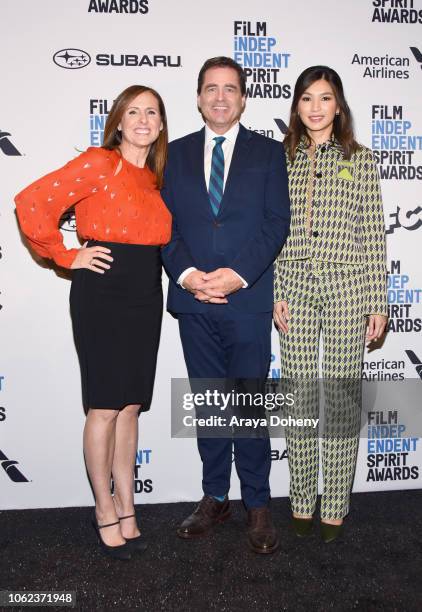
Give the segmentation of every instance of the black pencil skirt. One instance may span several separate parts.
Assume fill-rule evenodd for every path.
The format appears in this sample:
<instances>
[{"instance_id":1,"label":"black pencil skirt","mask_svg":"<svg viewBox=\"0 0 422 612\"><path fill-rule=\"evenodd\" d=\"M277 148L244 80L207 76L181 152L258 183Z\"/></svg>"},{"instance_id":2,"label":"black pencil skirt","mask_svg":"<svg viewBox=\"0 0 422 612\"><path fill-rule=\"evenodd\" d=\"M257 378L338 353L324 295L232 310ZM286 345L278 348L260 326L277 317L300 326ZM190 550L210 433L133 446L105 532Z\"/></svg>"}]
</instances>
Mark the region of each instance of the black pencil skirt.
<instances>
[{"instance_id":1,"label":"black pencil skirt","mask_svg":"<svg viewBox=\"0 0 422 612\"><path fill-rule=\"evenodd\" d=\"M101 274L85 269L74 270L70 298L70 305L75 343L80 363L84 409L121 409L130 404L141 404L141 411L147 411L151 404L163 308L160 247L156 246L89 241L87 246L101 245L110 249L113 260L110 269Z\"/></svg>"}]
</instances>

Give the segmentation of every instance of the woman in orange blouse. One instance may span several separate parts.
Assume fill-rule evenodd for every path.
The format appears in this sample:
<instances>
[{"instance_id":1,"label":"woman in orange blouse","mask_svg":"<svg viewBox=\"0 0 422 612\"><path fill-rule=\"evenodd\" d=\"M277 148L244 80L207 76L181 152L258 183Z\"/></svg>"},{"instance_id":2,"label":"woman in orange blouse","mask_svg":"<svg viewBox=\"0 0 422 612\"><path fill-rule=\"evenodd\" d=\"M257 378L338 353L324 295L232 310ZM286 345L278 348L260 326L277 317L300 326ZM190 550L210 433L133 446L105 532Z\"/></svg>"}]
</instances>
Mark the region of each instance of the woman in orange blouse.
<instances>
[{"instance_id":1,"label":"woman in orange blouse","mask_svg":"<svg viewBox=\"0 0 422 612\"><path fill-rule=\"evenodd\" d=\"M168 139L165 107L159 94L150 88L136 85L126 89L116 99L106 122L103 147L89 149L60 169L38 180L22 191L15 199L20 225L32 248L41 256L53 259L59 265L74 270L70 299L73 330L81 368L83 399L87 415L84 432L84 449L85 459L96 502L94 524L104 551L115 558L129 559L132 553L144 549L134 512L133 475L138 436L138 413L150 409L162 315L162 299L160 247L170 241L171 217L160 196ZM66 249L58 226L61 215L71 207L75 208L78 235L88 242L80 249ZM114 496L110 491L111 476L114 483Z\"/></svg>"}]
</instances>

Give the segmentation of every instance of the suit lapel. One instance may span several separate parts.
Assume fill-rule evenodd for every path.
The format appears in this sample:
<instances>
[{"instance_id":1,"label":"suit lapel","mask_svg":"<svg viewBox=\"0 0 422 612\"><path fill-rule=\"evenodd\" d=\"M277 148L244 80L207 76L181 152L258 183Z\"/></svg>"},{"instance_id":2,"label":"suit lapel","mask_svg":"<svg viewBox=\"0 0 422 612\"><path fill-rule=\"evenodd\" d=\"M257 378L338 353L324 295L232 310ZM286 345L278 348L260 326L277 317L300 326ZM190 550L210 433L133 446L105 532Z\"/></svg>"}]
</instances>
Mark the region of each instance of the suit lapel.
<instances>
[{"instance_id":1,"label":"suit lapel","mask_svg":"<svg viewBox=\"0 0 422 612\"><path fill-rule=\"evenodd\" d=\"M215 219L212 211L205 179L204 164L205 127L200 130L192 134L189 148L190 160L190 166L192 170L192 180L196 185L202 201L212 219ZM230 201L231 192L236 188L236 174L245 167L247 163L247 159L251 136L251 132L239 124L239 132L235 144L223 195L217 217L221 215L223 209Z\"/></svg>"},{"instance_id":2,"label":"suit lapel","mask_svg":"<svg viewBox=\"0 0 422 612\"><path fill-rule=\"evenodd\" d=\"M190 165L192 172L191 180L195 183L201 194L208 202L208 192L206 186L204 170L204 155L205 133L205 127L191 135L191 142L189 146Z\"/></svg>"},{"instance_id":3,"label":"suit lapel","mask_svg":"<svg viewBox=\"0 0 422 612\"><path fill-rule=\"evenodd\" d=\"M218 215L219 216L224 208L230 200L231 193L236 187L236 176L239 171L243 169L246 165L251 136L250 131L245 128L240 123L239 128L239 132L236 140L234 149L222 199Z\"/></svg>"}]
</instances>

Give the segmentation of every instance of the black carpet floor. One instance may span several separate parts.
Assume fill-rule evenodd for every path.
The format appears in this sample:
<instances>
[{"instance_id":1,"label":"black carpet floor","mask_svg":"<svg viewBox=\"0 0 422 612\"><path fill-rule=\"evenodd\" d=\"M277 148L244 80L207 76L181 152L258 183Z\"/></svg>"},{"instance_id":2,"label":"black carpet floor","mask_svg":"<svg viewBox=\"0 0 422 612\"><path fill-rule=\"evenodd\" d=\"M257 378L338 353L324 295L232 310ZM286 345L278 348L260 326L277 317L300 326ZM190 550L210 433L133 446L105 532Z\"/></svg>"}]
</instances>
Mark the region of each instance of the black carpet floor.
<instances>
[{"instance_id":1,"label":"black carpet floor","mask_svg":"<svg viewBox=\"0 0 422 612\"><path fill-rule=\"evenodd\" d=\"M91 508L12 511L0 511L0 590L45 590L76 591L76 610L90 610L215 611L344 611L348 610L418 612L422 611L422 490L355 494L342 538L331 544L321 542L317 527L309 538L303 540L296 537L289 527L289 506L287 498L272 500L273 517L280 529L282 546L274 555L256 555L247 549L245 535L245 513L241 502L232 502L233 518L218 527L207 539L184 542L176 537L175 528L194 506L186 503L137 506L137 513L148 547L147 552L129 562L114 561L101 554L90 522ZM42 608L52 610L65 608Z\"/></svg>"}]
</instances>

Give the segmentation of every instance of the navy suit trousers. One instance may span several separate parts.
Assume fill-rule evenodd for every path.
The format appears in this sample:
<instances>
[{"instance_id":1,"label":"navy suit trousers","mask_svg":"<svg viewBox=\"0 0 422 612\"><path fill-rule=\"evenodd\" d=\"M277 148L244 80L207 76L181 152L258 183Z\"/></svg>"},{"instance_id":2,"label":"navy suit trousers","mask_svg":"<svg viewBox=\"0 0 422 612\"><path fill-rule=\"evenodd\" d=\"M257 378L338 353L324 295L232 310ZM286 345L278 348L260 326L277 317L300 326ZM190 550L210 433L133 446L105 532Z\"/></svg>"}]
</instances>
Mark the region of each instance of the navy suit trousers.
<instances>
[{"instance_id":1,"label":"navy suit trousers","mask_svg":"<svg viewBox=\"0 0 422 612\"><path fill-rule=\"evenodd\" d=\"M178 314L180 334L189 377L193 379L245 379L246 384L254 379L263 381L267 376L271 355L271 335L272 313L243 313L228 305L216 305L212 311L206 314ZM198 447L203 465L203 490L205 495L222 496L229 493L233 450L236 469L240 480L242 498L247 509L267 505L270 493L269 478L271 463L271 448L268 436L255 437L211 438L198 438Z\"/></svg>"}]
</instances>

